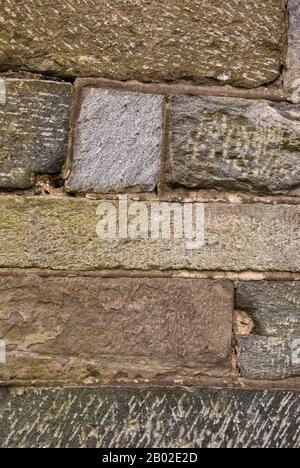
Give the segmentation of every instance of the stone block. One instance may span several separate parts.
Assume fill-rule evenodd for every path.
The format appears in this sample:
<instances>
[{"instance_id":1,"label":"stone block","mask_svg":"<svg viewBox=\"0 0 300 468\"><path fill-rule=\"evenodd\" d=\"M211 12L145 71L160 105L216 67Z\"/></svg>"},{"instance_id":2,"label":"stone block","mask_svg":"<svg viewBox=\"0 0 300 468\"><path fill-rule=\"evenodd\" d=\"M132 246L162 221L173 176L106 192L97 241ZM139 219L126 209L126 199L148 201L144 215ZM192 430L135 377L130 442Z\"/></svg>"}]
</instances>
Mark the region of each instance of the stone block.
<instances>
[{"instance_id":1,"label":"stone block","mask_svg":"<svg viewBox=\"0 0 300 468\"><path fill-rule=\"evenodd\" d=\"M69 177L66 184L67 190L74 192L98 192L102 193L131 191L136 192L154 191L159 177L162 146L163 104L164 100L162 96L105 89L85 88L82 92L83 94L80 111L75 131L73 146L73 153Z\"/></svg>"},{"instance_id":2,"label":"stone block","mask_svg":"<svg viewBox=\"0 0 300 468\"><path fill-rule=\"evenodd\" d=\"M239 190L260 194L293 194L300 186L300 105L293 105L282 102L278 103L262 100L252 100L228 98L173 96L171 103L171 127L170 132L172 183L190 188L214 188L234 191Z\"/></svg>"},{"instance_id":3,"label":"stone block","mask_svg":"<svg viewBox=\"0 0 300 468\"><path fill-rule=\"evenodd\" d=\"M25 189L35 185L35 174L53 174L60 173L67 155L68 143L69 119L71 111L72 95L72 85L67 83L55 82L40 80L31 80L0 78L2 90L0 108L0 188L17 189Z\"/></svg>"},{"instance_id":4,"label":"stone block","mask_svg":"<svg viewBox=\"0 0 300 468\"><path fill-rule=\"evenodd\" d=\"M5 70L29 70L55 76L95 76L121 80L155 81L189 79L196 82L229 83L244 87L254 88L277 79L280 75L285 42L287 13L285 0L249 0L245 2L234 0L230 5L220 0L151 0L138 0L129 2L125 0L87 0L83 2L52 0L51 4L34 0L19 1L7 0L1 15L0 56L0 69Z\"/></svg>"}]
</instances>

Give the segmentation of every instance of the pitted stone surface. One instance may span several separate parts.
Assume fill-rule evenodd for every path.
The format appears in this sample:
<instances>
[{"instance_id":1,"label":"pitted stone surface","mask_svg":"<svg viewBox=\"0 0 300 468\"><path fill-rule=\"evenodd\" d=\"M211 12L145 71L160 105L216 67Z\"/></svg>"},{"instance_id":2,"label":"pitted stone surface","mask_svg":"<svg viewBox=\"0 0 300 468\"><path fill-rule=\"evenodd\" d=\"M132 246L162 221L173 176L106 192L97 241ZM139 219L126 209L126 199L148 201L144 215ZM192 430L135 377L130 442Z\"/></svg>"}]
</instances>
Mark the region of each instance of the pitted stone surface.
<instances>
[{"instance_id":1,"label":"pitted stone surface","mask_svg":"<svg viewBox=\"0 0 300 468\"><path fill-rule=\"evenodd\" d=\"M160 169L164 97L148 94L89 88L83 90L83 98L79 117L76 127L72 161L70 169L71 173L66 185L67 189L72 192L94 192L153 191L157 185Z\"/></svg>"},{"instance_id":2,"label":"pitted stone surface","mask_svg":"<svg viewBox=\"0 0 300 468\"><path fill-rule=\"evenodd\" d=\"M207 203L204 207L205 219L205 245L193 250L187 250L187 239L175 239L171 232L170 239L132 238L121 238L116 229L117 237L105 239L97 237L97 227L102 218L99 212L99 201L92 201L75 198L45 198L2 196L0 200L0 231L2 240L0 244L0 266L16 268L47 268L63 270L125 269L158 270L176 269L230 271L281 271L300 272L300 243L299 232L300 206L284 205ZM120 220L119 215L119 202L112 202L109 208L115 210L116 220ZM150 214L152 204L149 202L141 205ZM128 216L128 227L135 227L131 223L132 219ZM132 206L128 199L128 211ZM200 233L203 226L198 226Z\"/></svg>"},{"instance_id":3,"label":"pitted stone surface","mask_svg":"<svg viewBox=\"0 0 300 468\"><path fill-rule=\"evenodd\" d=\"M0 428L0 445L4 448L125 448L300 448L300 419L299 410L300 400L299 391L267 391L234 389L162 388L135 389L127 388L87 389L29 389L21 391L8 390L1 388L0 393L0 401L3 394L3 418Z\"/></svg>"},{"instance_id":4,"label":"pitted stone surface","mask_svg":"<svg viewBox=\"0 0 300 468\"><path fill-rule=\"evenodd\" d=\"M167 378L174 382L179 381L183 382L200 373L218 376L231 375L231 350L234 289L230 281L164 278L137 278L45 277L25 275L21 276L0 276L0 337L5 341L7 349L7 366L0 366L0 381L48 381L81 382L91 378L98 382L109 381L117 379L132 381L136 378L157 379L161 383Z\"/></svg>"},{"instance_id":5,"label":"pitted stone surface","mask_svg":"<svg viewBox=\"0 0 300 468\"><path fill-rule=\"evenodd\" d=\"M60 173L67 155L69 120L71 109L72 86L66 83L52 82L40 80L29 80L1 78L0 95L0 188L17 188L24 189L33 186L35 181L35 175L41 173Z\"/></svg>"},{"instance_id":6,"label":"pitted stone surface","mask_svg":"<svg viewBox=\"0 0 300 468\"><path fill-rule=\"evenodd\" d=\"M212 98L174 96L171 103L171 128L170 132L172 179L173 183L192 188L205 187L248 191L260 194L290 194L300 187L300 105L231 98Z\"/></svg>"},{"instance_id":7,"label":"pitted stone surface","mask_svg":"<svg viewBox=\"0 0 300 468\"><path fill-rule=\"evenodd\" d=\"M243 377L263 379L274 379L290 377L300 375L300 282L274 282L257 282L241 283L237 291L236 302L237 309L245 311L249 314L255 325L252 336L241 336L237 337L238 349L238 363Z\"/></svg>"},{"instance_id":8,"label":"pitted stone surface","mask_svg":"<svg viewBox=\"0 0 300 468\"><path fill-rule=\"evenodd\" d=\"M286 31L286 0L231 0L230 5L222 0L154 0L150 2L146 0L104 0L68 1L52 0L50 4L40 0L6 0L0 16L1 25L0 40L0 69L27 70L60 76L98 76L120 80L137 79L143 81L190 79L197 81L215 81L247 87L255 87L275 80L280 75Z\"/></svg>"},{"instance_id":9,"label":"pitted stone surface","mask_svg":"<svg viewBox=\"0 0 300 468\"><path fill-rule=\"evenodd\" d=\"M287 69L284 78L284 84L287 91L291 93L295 92L295 99L300 99L300 5L299 0L288 0L289 22L289 34L288 45L287 62L286 67Z\"/></svg>"}]
</instances>

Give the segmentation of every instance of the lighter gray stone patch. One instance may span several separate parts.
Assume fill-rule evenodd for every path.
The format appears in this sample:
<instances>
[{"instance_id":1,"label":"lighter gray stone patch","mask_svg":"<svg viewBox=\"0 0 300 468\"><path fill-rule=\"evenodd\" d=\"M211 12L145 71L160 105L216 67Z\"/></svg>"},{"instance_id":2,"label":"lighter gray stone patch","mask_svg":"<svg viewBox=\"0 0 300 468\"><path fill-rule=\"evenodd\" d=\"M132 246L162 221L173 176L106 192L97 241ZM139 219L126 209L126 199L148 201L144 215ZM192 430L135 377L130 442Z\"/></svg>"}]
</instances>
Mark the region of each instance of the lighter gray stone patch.
<instances>
[{"instance_id":1,"label":"lighter gray stone patch","mask_svg":"<svg viewBox=\"0 0 300 468\"><path fill-rule=\"evenodd\" d=\"M177 96L172 98L170 135L172 178L173 183L192 188L201 188L205 187L232 190L241 190L261 194L290 194L300 185L300 105L231 98L212 98Z\"/></svg>"},{"instance_id":2,"label":"lighter gray stone patch","mask_svg":"<svg viewBox=\"0 0 300 468\"><path fill-rule=\"evenodd\" d=\"M299 376L300 374L300 360L295 361L295 351L292 339L277 337L266 337L254 335L249 337L244 336L238 337L237 341L238 347L238 362L239 368L243 377L251 379L268 379L273 380Z\"/></svg>"},{"instance_id":3,"label":"lighter gray stone patch","mask_svg":"<svg viewBox=\"0 0 300 468\"><path fill-rule=\"evenodd\" d=\"M73 159L71 167L71 173L66 185L67 189L72 192L94 192L153 191L157 185L160 168L162 135L162 122L163 96L99 89L87 89L84 95L75 137Z\"/></svg>"},{"instance_id":4,"label":"lighter gray stone patch","mask_svg":"<svg viewBox=\"0 0 300 468\"><path fill-rule=\"evenodd\" d=\"M3 402L1 411L3 415L0 428L0 445L4 448L22 447L37 448L47 447L58 448L213 448L300 448L300 437L299 392L285 391L266 391L231 389L163 388L134 389L130 388L86 389L30 389L14 392L1 389L0 398Z\"/></svg>"},{"instance_id":5,"label":"lighter gray stone patch","mask_svg":"<svg viewBox=\"0 0 300 468\"><path fill-rule=\"evenodd\" d=\"M4 105L6 102L6 85L4 79L0 78L0 105Z\"/></svg>"},{"instance_id":6,"label":"lighter gray stone patch","mask_svg":"<svg viewBox=\"0 0 300 468\"><path fill-rule=\"evenodd\" d=\"M294 93L293 99L299 98L300 90L299 82L300 78L300 5L299 0L288 0L289 22L289 27L288 50L287 56L286 71L284 77L284 86L286 90L290 93Z\"/></svg>"}]
</instances>

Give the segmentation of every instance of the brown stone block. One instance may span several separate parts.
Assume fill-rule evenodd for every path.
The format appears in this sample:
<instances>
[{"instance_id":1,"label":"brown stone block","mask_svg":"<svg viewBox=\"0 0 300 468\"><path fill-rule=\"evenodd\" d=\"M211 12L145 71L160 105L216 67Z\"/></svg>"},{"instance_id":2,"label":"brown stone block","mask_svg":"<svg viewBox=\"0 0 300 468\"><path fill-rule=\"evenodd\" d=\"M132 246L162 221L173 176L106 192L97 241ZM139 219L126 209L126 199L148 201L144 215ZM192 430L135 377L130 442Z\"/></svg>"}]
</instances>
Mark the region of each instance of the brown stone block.
<instances>
[{"instance_id":1,"label":"brown stone block","mask_svg":"<svg viewBox=\"0 0 300 468\"><path fill-rule=\"evenodd\" d=\"M174 382L178 381L187 382L199 375L223 376L231 373L231 349L233 305L233 284L227 281L161 278L118 278L114 279L89 277L42 277L29 275L20 277L0 276L0 335L6 346L6 363L0 366L0 381L48 381L106 383L112 381L148 380L162 382L169 378Z\"/></svg>"}]
</instances>

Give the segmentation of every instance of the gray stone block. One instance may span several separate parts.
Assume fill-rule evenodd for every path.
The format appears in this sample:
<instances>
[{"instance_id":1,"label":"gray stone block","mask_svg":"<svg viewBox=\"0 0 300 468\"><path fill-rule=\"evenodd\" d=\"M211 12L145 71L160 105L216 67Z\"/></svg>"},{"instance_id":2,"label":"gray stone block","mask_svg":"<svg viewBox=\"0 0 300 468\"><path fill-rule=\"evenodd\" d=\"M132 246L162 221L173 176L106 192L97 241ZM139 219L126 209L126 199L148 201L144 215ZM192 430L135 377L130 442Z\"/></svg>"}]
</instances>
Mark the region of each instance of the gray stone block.
<instances>
[{"instance_id":1,"label":"gray stone block","mask_svg":"<svg viewBox=\"0 0 300 468\"><path fill-rule=\"evenodd\" d=\"M23 390L0 389L3 416L0 428L0 444L3 448L189 448L300 448L300 417L299 413L300 395L298 391L271 390L267 391L234 389L164 388L157 388L57 389L30 389Z\"/></svg>"},{"instance_id":2,"label":"gray stone block","mask_svg":"<svg viewBox=\"0 0 300 468\"><path fill-rule=\"evenodd\" d=\"M157 185L160 169L162 138L163 108L163 96L112 90L88 88L83 90L83 96L79 118L76 124L75 139L73 147L73 155L69 178L66 184L67 190L74 192L94 192L153 191Z\"/></svg>"},{"instance_id":3,"label":"gray stone block","mask_svg":"<svg viewBox=\"0 0 300 468\"><path fill-rule=\"evenodd\" d=\"M232 190L242 190L260 194L290 194L300 186L300 105L233 98L211 98L174 96L171 103L171 127L170 134L172 179L173 183L192 188L200 188L205 187Z\"/></svg>"},{"instance_id":4,"label":"gray stone block","mask_svg":"<svg viewBox=\"0 0 300 468\"><path fill-rule=\"evenodd\" d=\"M31 80L0 78L1 83L0 124L0 188L24 189L33 186L35 182L35 175L46 173L52 174L60 173L67 155L68 141L69 119L71 110L72 92L72 85L67 83L53 82L41 80Z\"/></svg>"},{"instance_id":5,"label":"gray stone block","mask_svg":"<svg viewBox=\"0 0 300 468\"><path fill-rule=\"evenodd\" d=\"M0 55L0 69L5 70L30 70L56 76L97 76L120 80L155 81L189 79L199 82L230 83L244 87L254 88L277 79L280 75L286 30L286 0L264 0L232 1L229 8L227 2L216 0L138 0L87 0L80 2L53 0L49 3L33 0L20 1L6 0L1 16Z\"/></svg>"},{"instance_id":6,"label":"gray stone block","mask_svg":"<svg viewBox=\"0 0 300 468\"><path fill-rule=\"evenodd\" d=\"M238 354L238 364L243 377L261 379L275 379L296 376L300 375L300 282L250 282L241 284L237 291L236 304L237 309L245 311L249 314L255 324L252 336L237 336Z\"/></svg>"},{"instance_id":7,"label":"gray stone block","mask_svg":"<svg viewBox=\"0 0 300 468\"><path fill-rule=\"evenodd\" d=\"M286 67L286 71L284 77L284 85L286 90L290 93L296 92L295 93L294 99L300 99L300 5L299 0L288 0L289 24L289 33L288 46Z\"/></svg>"}]
</instances>

